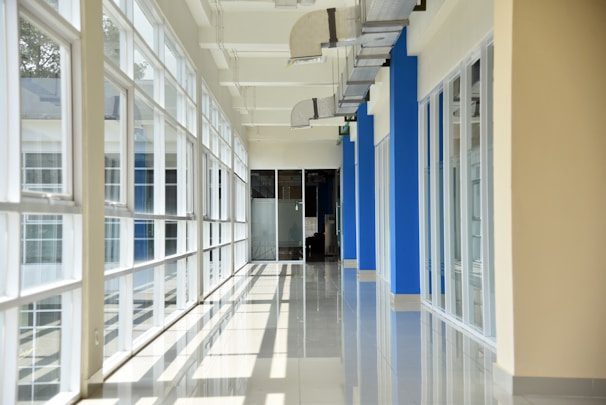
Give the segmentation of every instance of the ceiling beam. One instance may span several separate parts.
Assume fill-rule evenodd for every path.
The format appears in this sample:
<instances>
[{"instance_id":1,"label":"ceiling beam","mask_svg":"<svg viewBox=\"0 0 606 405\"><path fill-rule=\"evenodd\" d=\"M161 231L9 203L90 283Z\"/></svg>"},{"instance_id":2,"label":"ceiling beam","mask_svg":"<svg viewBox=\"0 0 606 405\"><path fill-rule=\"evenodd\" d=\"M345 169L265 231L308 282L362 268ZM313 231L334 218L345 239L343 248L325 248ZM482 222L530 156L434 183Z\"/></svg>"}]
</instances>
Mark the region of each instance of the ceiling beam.
<instances>
[{"instance_id":1,"label":"ceiling beam","mask_svg":"<svg viewBox=\"0 0 606 405\"><path fill-rule=\"evenodd\" d=\"M242 58L237 60L231 59L230 68L219 71L219 81L222 86L268 86L272 87L293 86L333 86L333 67L331 62L325 63L287 66L286 60L279 58Z\"/></svg>"},{"instance_id":2,"label":"ceiling beam","mask_svg":"<svg viewBox=\"0 0 606 405\"><path fill-rule=\"evenodd\" d=\"M240 87L242 97L233 100L233 106L235 109L248 111L255 110L282 110L291 111L294 106L299 102L307 99L328 97L334 94L335 90L333 87L306 87Z\"/></svg>"},{"instance_id":3,"label":"ceiling beam","mask_svg":"<svg viewBox=\"0 0 606 405\"><path fill-rule=\"evenodd\" d=\"M280 127L249 127L246 134L249 141L257 141L268 140L281 141L304 140L308 141L321 140L338 140L338 128L325 126L323 127L316 127L300 129L296 129Z\"/></svg>"},{"instance_id":4,"label":"ceiling beam","mask_svg":"<svg viewBox=\"0 0 606 405\"><path fill-rule=\"evenodd\" d=\"M248 114L242 115L241 118L242 125L247 126L265 126L270 127L274 126L290 128L291 122L291 112L282 110L275 110L271 111L253 111ZM334 117L330 118L313 120L309 121L312 127L322 127L320 126L334 127L339 126L344 124L344 117Z\"/></svg>"}]
</instances>

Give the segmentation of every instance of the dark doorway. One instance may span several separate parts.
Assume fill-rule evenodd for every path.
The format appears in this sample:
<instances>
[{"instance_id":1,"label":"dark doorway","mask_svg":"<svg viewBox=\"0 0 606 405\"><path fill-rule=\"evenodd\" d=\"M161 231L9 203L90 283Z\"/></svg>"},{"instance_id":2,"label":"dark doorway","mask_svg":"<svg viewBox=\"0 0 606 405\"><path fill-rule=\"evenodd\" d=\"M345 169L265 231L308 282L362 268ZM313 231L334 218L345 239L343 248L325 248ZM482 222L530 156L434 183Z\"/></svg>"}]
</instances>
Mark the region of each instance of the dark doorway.
<instances>
[{"instance_id":1,"label":"dark doorway","mask_svg":"<svg viewBox=\"0 0 606 405\"><path fill-rule=\"evenodd\" d=\"M339 197L339 178L335 169L316 169L305 171L305 229L306 261L321 261L339 258L339 250L337 234L337 201Z\"/></svg>"}]
</instances>

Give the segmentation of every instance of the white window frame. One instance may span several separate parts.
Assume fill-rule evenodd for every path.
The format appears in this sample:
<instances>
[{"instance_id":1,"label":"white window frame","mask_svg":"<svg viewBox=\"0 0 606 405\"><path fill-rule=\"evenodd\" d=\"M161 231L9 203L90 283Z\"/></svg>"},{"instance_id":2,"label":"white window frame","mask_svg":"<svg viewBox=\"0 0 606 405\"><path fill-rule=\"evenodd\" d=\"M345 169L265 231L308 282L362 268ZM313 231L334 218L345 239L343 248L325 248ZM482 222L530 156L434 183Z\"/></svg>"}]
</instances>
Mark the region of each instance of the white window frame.
<instances>
[{"instance_id":1,"label":"white window frame","mask_svg":"<svg viewBox=\"0 0 606 405\"><path fill-rule=\"evenodd\" d=\"M491 135L492 131L492 107L488 105L492 99L492 75L493 63L490 57L493 51L492 37L488 36L433 90L419 101L419 172L420 266L422 303L439 310L440 273L436 268L440 261L440 221L444 222L444 276L446 300L444 309L446 316L456 324L490 345L494 345L494 303L489 294L494 287L492 206L490 160L492 153ZM470 171L468 154L471 141L470 92L471 66L480 59L481 95L480 147L482 240L481 244L482 266L482 310L483 324L481 330L471 324L472 298L470 294L471 253L470 234ZM459 167L461 196L461 283L462 319L456 318L455 287L453 280L454 253L452 229L452 184L451 162L452 142L451 111L452 84L458 76L460 80L460 121L461 130ZM439 182L439 171L433 169L439 167L439 93L443 91L443 185L444 207L441 213L438 200ZM428 138L431 146L430 161L432 170L430 184L431 208L431 230L426 229L427 200L425 177ZM426 259L427 253L427 232L431 233L432 280L428 280ZM427 102L430 106L430 131L428 131ZM432 298L428 297L429 281L432 287Z\"/></svg>"}]
</instances>

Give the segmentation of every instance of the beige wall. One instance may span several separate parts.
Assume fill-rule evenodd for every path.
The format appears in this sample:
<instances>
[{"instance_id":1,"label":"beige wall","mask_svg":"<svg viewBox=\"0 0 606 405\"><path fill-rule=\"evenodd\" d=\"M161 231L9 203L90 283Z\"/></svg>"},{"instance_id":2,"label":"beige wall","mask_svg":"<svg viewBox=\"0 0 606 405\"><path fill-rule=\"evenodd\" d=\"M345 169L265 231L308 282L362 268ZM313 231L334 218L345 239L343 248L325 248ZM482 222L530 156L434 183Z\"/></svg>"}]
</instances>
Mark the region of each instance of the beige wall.
<instances>
[{"instance_id":1,"label":"beige wall","mask_svg":"<svg viewBox=\"0 0 606 405\"><path fill-rule=\"evenodd\" d=\"M606 332L603 311L606 306L606 268L603 254L606 244L606 158L606 119L604 98L606 87L606 23L606 3L602 0L586 0L581 4L564 0L498 0L495 6L495 259L497 314L497 353L499 365L509 373L519 376L606 378L604 347Z\"/></svg>"},{"instance_id":2,"label":"beige wall","mask_svg":"<svg viewBox=\"0 0 606 405\"><path fill-rule=\"evenodd\" d=\"M336 141L317 141L313 142L297 141L273 141L269 142L259 141L259 142L249 142L249 169L292 169L337 168L341 167L342 157L342 147L336 144Z\"/></svg>"},{"instance_id":3,"label":"beige wall","mask_svg":"<svg viewBox=\"0 0 606 405\"><path fill-rule=\"evenodd\" d=\"M427 11L412 13L407 34L407 47L409 54L418 56L418 93L419 99L425 96L459 63L469 56L469 51L477 47L480 42L491 34L493 27L493 0L439 0L437 1L427 1Z\"/></svg>"}]
</instances>

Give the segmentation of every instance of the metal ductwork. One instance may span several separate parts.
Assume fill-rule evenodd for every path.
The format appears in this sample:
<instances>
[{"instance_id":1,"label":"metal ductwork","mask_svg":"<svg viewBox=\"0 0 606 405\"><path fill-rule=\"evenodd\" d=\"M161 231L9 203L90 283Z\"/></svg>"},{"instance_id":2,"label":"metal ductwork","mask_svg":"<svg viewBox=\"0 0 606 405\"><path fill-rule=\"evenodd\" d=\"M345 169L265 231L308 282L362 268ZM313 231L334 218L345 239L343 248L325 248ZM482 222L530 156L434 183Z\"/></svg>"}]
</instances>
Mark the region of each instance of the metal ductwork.
<instances>
[{"instance_id":1,"label":"metal ductwork","mask_svg":"<svg viewBox=\"0 0 606 405\"><path fill-rule=\"evenodd\" d=\"M311 6L315 4L315 0L274 0L276 8L295 8L299 5L304 6Z\"/></svg>"},{"instance_id":2,"label":"metal ductwork","mask_svg":"<svg viewBox=\"0 0 606 405\"><path fill-rule=\"evenodd\" d=\"M309 127L311 119L329 118L335 116L335 99L334 95L329 97L320 99L316 98L308 99L300 102L295 105L291 111L291 128L300 128Z\"/></svg>"},{"instance_id":3,"label":"metal ductwork","mask_svg":"<svg viewBox=\"0 0 606 405\"><path fill-rule=\"evenodd\" d=\"M339 74L337 92L334 96L335 104L334 108L335 116L350 116L355 114L360 104L364 102L378 72L390 57L390 53L404 27L408 24L408 18L417 4L417 0L365 0L355 7L323 10L307 13L296 22L291 31L290 40L291 63L302 61L318 60L322 55L322 48L337 47L345 47L345 62ZM293 121L290 126L295 127Z\"/></svg>"}]
</instances>

